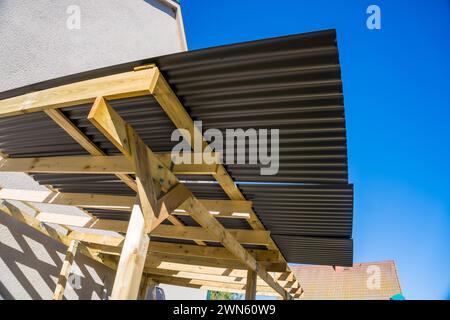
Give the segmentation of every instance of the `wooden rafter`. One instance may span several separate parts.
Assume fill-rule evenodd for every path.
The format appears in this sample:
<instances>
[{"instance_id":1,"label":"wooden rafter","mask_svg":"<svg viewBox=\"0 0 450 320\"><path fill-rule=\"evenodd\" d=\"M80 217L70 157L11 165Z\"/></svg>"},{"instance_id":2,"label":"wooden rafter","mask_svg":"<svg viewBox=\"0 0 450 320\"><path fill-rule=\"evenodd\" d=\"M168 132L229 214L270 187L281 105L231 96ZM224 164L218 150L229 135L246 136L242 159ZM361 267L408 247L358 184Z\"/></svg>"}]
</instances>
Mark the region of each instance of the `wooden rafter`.
<instances>
[{"instance_id":1,"label":"wooden rafter","mask_svg":"<svg viewBox=\"0 0 450 320\"><path fill-rule=\"evenodd\" d=\"M110 210L129 211L131 212L135 197L131 196L126 196L102 194L80 193L70 193L50 191L40 191L20 189L14 189L2 188L0 191L0 199L39 203L77 206L81 208L101 208ZM252 202L248 201L220 200L200 200L205 207L217 217L240 219L246 218L242 213L247 213L251 210ZM187 204L181 203L171 214L180 215L189 215ZM240 215L234 215L234 213L241 213Z\"/></svg>"},{"instance_id":2,"label":"wooden rafter","mask_svg":"<svg viewBox=\"0 0 450 320\"><path fill-rule=\"evenodd\" d=\"M30 93L16 97L5 99L0 101L0 118L28 113L79 105L93 103L98 96L102 96L108 99L116 99L148 95L154 79L155 69L151 68L136 71L132 71L93 79L83 81Z\"/></svg>"},{"instance_id":3,"label":"wooden rafter","mask_svg":"<svg viewBox=\"0 0 450 320\"><path fill-rule=\"evenodd\" d=\"M192 240L197 240L209 242L221 242L220 236L214 233L209 232L201 227L184 226L164 225L158 225L149 233L153 236L173 239ZM270 234L268 231L260 230L224 229L234 237L239 243L253 245L267 245ZM95 233L87 233L79 231L72 231L68 236L72 238L83 242L97 244L113 246L121 246L124 240L123 236L100 235Z\"/></svg>"},{"instance_id":4,"label":"wooden rafter","mask_svg":"<svg viewBox=\"0 0 450 320\"><path fill-rule=\"evenodd\" d=\"M63 173L86 174L115 174L121 177L128 174L134 174L135 169L132 162L124 156L59 156L55 157L19 158L10 158L0 160L0 171L11 172L40 173ZM217 170L218 164L180 164L173 167L172 171L174 174L193 175L197 175L214 174Z\"/></svg>"},{"instance_id":5,"label":"wooden rafter","mask_svg":"<svg viewBox=\"0 0 450 320\"><path fill-rule=\"evenodd\" d=\"M227 249L220 247L204 246L184 244L153 241L149 244L149 248L148 250L149 254L156 253L160 253L191 257L200 257L209 258L213 257L217 259L238 260L235 256L230 253ZM249 253L253 255L257 261L272 262L279 262L280 260L279 252L272 250L268 250L248 249ZM120 247L92 244L88 244L89 247L105 254L120 255Z\"/></svg>"}]
</instances>

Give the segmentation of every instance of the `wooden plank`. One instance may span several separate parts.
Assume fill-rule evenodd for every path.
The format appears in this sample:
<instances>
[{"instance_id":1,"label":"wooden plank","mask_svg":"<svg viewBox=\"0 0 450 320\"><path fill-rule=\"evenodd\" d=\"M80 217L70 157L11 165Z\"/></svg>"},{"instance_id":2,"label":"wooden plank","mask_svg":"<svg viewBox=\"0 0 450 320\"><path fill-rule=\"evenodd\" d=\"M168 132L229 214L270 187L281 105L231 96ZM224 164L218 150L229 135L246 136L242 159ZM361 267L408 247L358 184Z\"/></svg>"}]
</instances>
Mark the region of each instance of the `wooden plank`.
<instances>
[{"instance_id":1,"label":"wooden plank","mask_svg":"<svg viewBox=\"0 0 450 320\"><path fill-rule=\"evenodd\" d=\"M135 205L134 205L120 258L112 292L111 297L112 300L133 300L137 299L143 270L147 254L149 242L149 237L147 233L145 219L140 205L137 200Z\"/></svg>"},{"instance_id":2,"label":"wooden plank","mask_svg":"<svg viewBox=\"0 0 450 320\"><path fill-rule=\"evenodd\" d=\"M219 247L208 247L195 245L183 244L179 244L160 242L151 242L149 249L150 252L157 252L169 254L183 255L188 256L209 257L213 257L217 259L223 259L236 260L238 259L227 250L227 249ZM249 253L253 255L257 261L261 261L272 262L276 262L280 261L279 252L272 250L264 250L248 249Z\"/></svg>"},{"instance_id":3,"label":"wooden plank","mask_svg":"<svg viewBox=\"0 0 450 320\"><path fill-rule=\"evenodd\" d=\"M193 240L197 240L209 242L221 242L221 238L220 235L210 233L203 228L199 227L164 225L158 225L155 229L150 232L152 236L172 239ZM230 236L235 237L237 242L239 243L255 245L263 245L267 244L270 234L268 231L254 230L230 229L226 229ZM73 231L68 236L72 238L83 242L113 246L121 246L123 241L123 236L118 236L102 235L77 231ZM96 227L95 223L92 227Z\"/></svg>"},{"instance_id":4,"label":"wooden plank","mask_svg":"<svg viewBox=\"0 0 450 320\"><path fill-rule=\"evenodd\" d=\"M236 259L219 259L212 257L199 257L178 255L154 252L148 258L145 265L146 268L166 268L171 269L166 265L171 263L187 265L204 268L204 267L221 268L229 269L229 271L237 269L246 271L249 267L241 261ZM274 272L284 272L286 269L286 262L267 262L261 261L259 266L263 266L267 271Z\"/></svg>"},{"instance_id":5,"label":"wooden plank","mask_svg":"<svg viewBox=\"0 0 450 320\"><path fill-rule=\"evenodd\" d=\"M78 245L78 241L72 240L70 244L66 253L65 259L62 266L56 288L53 295L53 300L61 300L63 299L65 287L70 273L71 267L73 263L77 250Z\"/></svg>"},{"instance_id":6,"label":"wooden plank","mask_svg":"<svg viewBox=\"0 0 450 320\"><path fill-rule=\"evenodd\" d=\"M208 273L196 272L182 271L169 269L157 268L145 268L145 273L148 274L166 276L181 278L203 280L208 281L212 281L223 282L228 283L239 284L247 290L248 284L247 272L246 271L243 277L224 274L217 275ZM251 285L252 295L246 296L246 300L255 300L256 286L262 287L266 287L269 291L273 292L273 290L265 284L265 282L258 278L258 280L255 273L253 281L255 281L249 285ZM293 287L288 283L284 281L283 287L291 292L296 292L299 286Z\"/></svg>"},{"instance_id":7,"label":"wooden plank","mask_svg":"<svg viewBox=\"0 0 450 320\"><path fill-rule=\"evenodd\" d=\"M87 151L92 155L97 156L102 156L106 155L103 151L90 140L77 126L58 109L49 109L44 112L57 124L64 130L77 142ZM135 182L133 178L128 175L118 173L120 174L114 174L132 189L132 190L137 191L137 187Z\"/></svg>"},{"instance_id":8,"label":"wooden plank","mask_svg":"<svg viewBox=\"0 0 450 320\"><path fill-rule=\"evenodd\" d=\"M7 200L13 200L29 202L76 206L83 208L98 208L114 210L127 211L131 212L135 197L131 196L110 195L104 194L78 193L69 193L50 191L40 191L20 189L12 189L4 188L0 190L0 199ZM240 219L245 218L241 216L234 216L233 213L244 213L249 211L252 205L251 201L215 200L199 200L206 207L209 212L215 213L214 217L226 217ZM176 215L189 215L189 212L187 212L188 206L182 203L171 212Z\"/></svg>"},{"instance_id":9,"label":"wooden plank","mask_svg":"<svg viewBox=\"0 0 450 320\"><path fill-rule=\"evenodd\" d=\"M134 173L134 168L132 163L125 156L60 156L56 157L22 158L10 158L0 160L0 171L11 172L40 173L63 173L86 174L110 174L121 173L123 174Z\"/></svg>"},{"instance_id":10,"label":"wooden plank","mask_svg":"<svg viewBox=\"0 0 450 320\"><path fill-rule=\"evenodd\" d=\"M206 228L198 227L179 226L159 225L151 234L154 236L173 239L194 240L199 240L209 242L222 242L223 238L218 233L209 232ZM270 234L268 231L235 229L222 229L230 233L230 236L235 237L238 243L256 245L266 245L269 240ZM210 217L210 218L215 220L214 218Z\"/></svg>"},{"instance_id":11,"label":"wooden plank","mask_svg":"<svg viewBox=\"0 0 450 320\"><path fill-rule=\"evenodd\" d=\"M155 73L155 68L141 70L122 73L88 80L34 92L0 101L0 118L4 117L45 110L92 103L98 96L102 96L108 99L115 99L147 95L152 84Z\"/></svg>"},{"instance_id":12,"label":"wooden plank","mask_svg":"<svg viewBox=\"0 0 450 320\"><path fill-rule=\"evenodd\" d=\"M22 201L40 203L75 206L85 208L101 208L115 210L131 211L132 209L135 197L129 196L105 195L99 194L77 193L67 193L51 191L41 191L18 189L12 189L4 188L0 190L0 199Z\"/></svg>"},{"instance_id":13,"label":"wooden plank","mask_svg":"<svg viewBox=\"0 0 450 320\"><path fill-rule=\"evenodd\" d=\"M149 257L154 253L159 253L190 257L199 257L232 260L238 260L235 256L230 253L227 249L219 247L203 246L197 245L181 244L164 242L152 241L149 246L148 253L149 251ZM279 252L272 250L266 250L248 249L249 253L254 256L256 260L263 262L281 262ZM120 247L116 247L94 244L89 244L89 247L98 251L103 254L120 255Z\"/></svg>"},{"instance_id":14,"label":"wooden plank","mask_svg":"<svg viewBox=\"0 0 450 320\"><path fill-rule=\"evenodd\" d=\"M185 224L180 220L172 214L173 215L169 215L167 219L174 225L177 226L184 226ZM198 240L194 240L195 243L199 245L206 246L206 243L202 241Z\"/></svg>"},{"instance_id":15,"label":"wooden plank","mask_svg":"<svg viewBox=\"0 0 450 320\"><path fill-rule=\"evenodd\" d=\"M136 171L136 182L138 189L139 205L140 205L146 226L146 232L149 233L157 225L162 221L156 221L160 216L164 220L171 214L166 210L163 211L157 210L157 192L158 192L154 186L151 171L151 161L145 144L134 132L130 126L127 126L127 133L132 161Z\"/></svg>"},{"instance_id":16,"label":"wooden plank","mask_svg":"<svg viewBox=\"0 0 450 320\"><path fill-rule=\"evenodd\" d=\"M247 273L246 281L245 294L245 300L255 300L256 298L257 277L257 276L256 272L252 270L248 270Z\"/></svg>"},{"instance_id":17,"label":"wooden plank","mask_svg":"<svg viewBox=\"0 0 450 320\"><path fill-rule=\"evenodd\" d=\"M151 270L155 268L165 270L170 270L178 272L185 272L205 274L223 276L227 276L246 279L247 271L242 263L232 263L227 260L216 260L216 264L212 266L211 260L202 259L200 263L192 264L191 262L195 260L182 261L178 262L174 259L170 260L158 259L150 255L147 260L145 266L145 272L151 272ZM281 272L273 270L275 278L284 278L285 272ZM276 263L271 265L276 266ZM266 267L270 269L270 266Z\"/></svg>"},{"instance_id":18,"label":"wooden plank","mask_svg":"<svg viewBox=\"0 0 450 320\"><path fill-rule=\"evenodd\" d=\"M197 270L193 271L179 270L167 268L145 268L145 273L168 276L183 278L195 279L213 281L225 282L239 284L246 286L246 290L248 287L248 271L242 270L229 270L220 274L216 274L207 271L199 272ZM280 283L283 287L293 293L298 291L299 287L298 282L294 283L286 281L280 281ZM255 274L254 281L250 286L252 286L252 290L255 290L255 284L259 286L267 286L263 280L259 278ZM250 296L245 300L254 300L255 297Z\"/></svg>"}]
</instances>

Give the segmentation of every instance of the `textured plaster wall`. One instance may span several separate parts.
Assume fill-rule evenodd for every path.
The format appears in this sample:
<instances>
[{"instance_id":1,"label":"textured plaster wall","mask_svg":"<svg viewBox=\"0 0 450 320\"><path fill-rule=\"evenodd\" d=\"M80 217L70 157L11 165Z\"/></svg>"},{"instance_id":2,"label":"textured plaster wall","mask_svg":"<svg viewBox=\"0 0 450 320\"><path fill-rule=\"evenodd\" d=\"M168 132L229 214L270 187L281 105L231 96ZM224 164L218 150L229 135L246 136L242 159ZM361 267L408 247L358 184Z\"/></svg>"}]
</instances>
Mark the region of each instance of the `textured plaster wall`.
<instances>
[{"instance_id":1,"label":"textured plaster wall","mask_svg":"<svg viewBox=\"0 0 450 320\"><path fill-rule=\"evenodd\" d=\"M67 248L63 245L0 211L0 299L14 299L18 300L29 299L37 300L42 299L51 299L65 255ZM70 273L80 275L79 282L73 281L74 286L67 284L64 297L71 300L84 299L107 299L110 295L115 273L110 269L82 255L76 255L75 262Z\"/></svg>"},{"instance_id":2,"label":"textured plaster wall","mask_svg":"<svg viewBox=\"0 0 450 320\"><path fill-rule=\"evenodd\" d=\"M162 1L152 0L0 0L0 92L62 76L131 61L185 50L184 33L180 28L173 10ZM66 250L64 246L0 212L0 299L51 299ZM75 272L81 275L81 289L74 289L68 286L66 292L66 299L103 299L110 294L114 276L113 271L83 256L77 256L76 261ZM0 173L0 187L20 189L42 189L30 177L20 173ZM72 4L80 8L80 29L69 29L66 24L71 15L67 10ZM78 214L75 208L58 208L57 213Z\"/></svg>"},{"instance_id":3,"label":"textured plaster wall","mask_svg":"<svg viewBox=\"0 0 450 320\"><path fill-rule=\"evenodd\" d=\"M180 31L173 10L167 5L157 0L38 0L0 0L0 75L0 92L45 80L121 63L185 50L180 39ZM73 12L67 13L68 7L75 5L80 9L80 29L68 29L67 20L72 21Z\"/></svg>"}]
</instances>

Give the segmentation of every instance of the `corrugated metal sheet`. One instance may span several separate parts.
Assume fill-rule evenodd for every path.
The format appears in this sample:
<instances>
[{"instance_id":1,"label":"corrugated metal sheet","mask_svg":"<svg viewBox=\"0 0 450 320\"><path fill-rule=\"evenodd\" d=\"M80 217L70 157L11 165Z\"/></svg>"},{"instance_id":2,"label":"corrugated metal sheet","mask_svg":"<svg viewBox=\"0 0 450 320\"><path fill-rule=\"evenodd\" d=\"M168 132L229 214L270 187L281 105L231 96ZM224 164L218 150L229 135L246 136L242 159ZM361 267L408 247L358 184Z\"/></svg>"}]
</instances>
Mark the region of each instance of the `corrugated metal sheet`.
<instances>
[{"instance_id":1,"label":"corrugated metal sheet","mask_svg":"<svg viewBox=\"0 0 450 320\"><path fill-rule=\"evenodd\" d=\"M351 263L351 240L345 240L351 237L353 189L348 184L345 119L338 53L335 30L319 32L257 41L176 54L133 62L44 82L0 94L0 99L73 82L131 70L135 66L150 63L157 64L194 120L202 120L204 129L215 128L222 130L230 128L280 129L280 169L278 175L261 177L259 165L226 165L228 170L235 181L293 182L303 184L324 184L328 186L290 187L275 185L239 185L245 196L254 200L254 207L262 221L272 233L282 252L290 262L317 263ZM48 156L86 154L73 140L43 113L36 113L0 119L0 149L12 157ZM174 126L152 96L111 101L112 106L134 127L149 146L156 152L169 152L174 144L169 138ZM123 194L132 194L131 190L114 176L37 174L33 176L41 183L52 185L62 191ZM90 138L109 155L118 153L115 147L86 120L90 105L63 108L64 113ZM229 199L216 184L188 184L200 198ZM321 253L307 258L295 246L302 246L303 240L300 236L319 237L321 242L307 241L311 252L316 249ZM98 216L115 217L120 213L94 211ZM183 179L213 180L211 177L179 176ZM329 250L324 252L327 242L323 239L329 239ZM334 247L335 240L346 244Z\"/></svg>"}]
</instances>

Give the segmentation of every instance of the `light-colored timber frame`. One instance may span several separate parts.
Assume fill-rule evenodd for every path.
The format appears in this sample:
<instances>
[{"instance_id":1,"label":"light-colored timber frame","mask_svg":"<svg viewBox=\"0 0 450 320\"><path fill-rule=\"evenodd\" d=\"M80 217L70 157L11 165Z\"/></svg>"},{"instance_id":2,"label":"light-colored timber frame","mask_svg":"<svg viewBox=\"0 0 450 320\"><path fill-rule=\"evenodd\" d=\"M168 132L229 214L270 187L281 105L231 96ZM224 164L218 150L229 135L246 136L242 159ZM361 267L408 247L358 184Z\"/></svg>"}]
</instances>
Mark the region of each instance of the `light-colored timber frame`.
<instances>
[{"instance_id":1,"label":"light-colored timber frame","mask_svg":"<svg viewBox=\"0 0 450 320\"><path fill-rule=\"evenodd\" d=\"M73 241L79 242L78 251L108 266L117 270L112 299L136 299L144 282L150 279L155 282L226 291L245 292L248 298L254 298L255 294L279 295L284 299L299 298L303 291L274 242L255 213L222 164L209 164L173 166L168 154L154 154L129 124L108 104L109 100L147 95L153 95L177 128L187 129L193 138L193 133L200 134L189 115L159 70L155 65L145 65L132 71L51 88L0 101L0 118L35 112L45 112L92 156L75 156L20 159L6 158L0 161L0 171L114 174L137 193L137 197L73 193L0 189L0 199L27 202L73 205L82 208L100 208L114 210L131 211L130 222L88 217L84 220L76 217L40 212L34 217L30 217L11 205L3 207L2 211L39 230L68 246ZM82 133L59 109L89 103L93 103L88 118L94 126L122 152L123 156L108 156ZM199 200L179 181L175 174L211 174L231 200ZM253 230L232 230L224 228L215 216L225 218L246 219ZM126 236L107 236L71 230L71 226L123 232ZM197 245L186 245L149 241L148 234L169 238L193 240ZM42 223L56 223L67 227L69 234L61 236L41 227ZM187 227L175 215L190 215L201 227ZM252 244L265 245L268 250L246 250L241 244ZM208 241L221 243L224 248L205 246ZM203 150L210 150L207 142L203 138ZM167 218L173 225L160 225Z\"/></svg>"}]
</instances>

